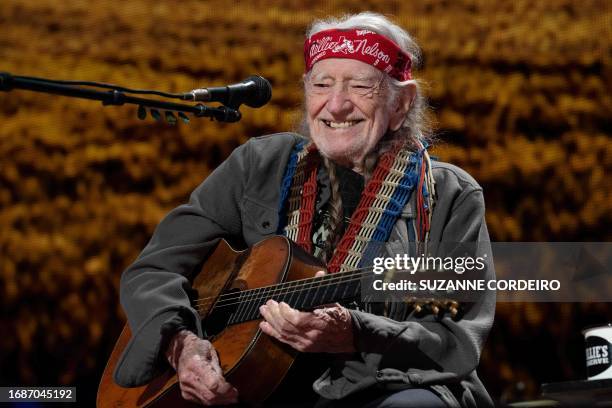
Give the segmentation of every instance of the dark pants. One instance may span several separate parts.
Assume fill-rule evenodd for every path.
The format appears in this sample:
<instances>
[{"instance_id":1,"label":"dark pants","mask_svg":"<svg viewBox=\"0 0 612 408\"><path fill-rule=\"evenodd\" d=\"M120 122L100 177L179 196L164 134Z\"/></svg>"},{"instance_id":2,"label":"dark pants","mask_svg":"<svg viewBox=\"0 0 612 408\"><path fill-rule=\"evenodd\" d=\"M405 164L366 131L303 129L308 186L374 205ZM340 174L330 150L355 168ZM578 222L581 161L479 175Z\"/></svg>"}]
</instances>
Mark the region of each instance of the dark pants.
<instances>
[{"instance_id":1,"label":"dark pants","mask_svg":"<svg viewBox=\"0 0 612 408\"><path fill-rule=\"evenodd\" d=\"M393 408L397 407L406 408L416 407L421 408L447 408L446 404L432 391L425 389L386 390L373 387L351 395L340 400L329 400L321 397L312 390L312 383L322 374L322 369L329 361L329 355L324 353L305 353L299 355L290 371L279 388L262 406L269 408Z\"/></svg>"},{"instance_id":2,"label":"dark pants","mask_svg":"<svg viewBox=\"0 0 612 408\"><path fill-rule=\"evenodd\" d=\"M381 393L376 393L369 390L352 395L340 400L331 400L320 397L317 402L307 399L297 398L281 401L277 400L273 401L267 401L260 407L267 408L447 408L447 406L436 394L429 390L425 389L407 389L398 391ZM248 408L248 405L239 404L230 406L233 408Z\"/></svg>"},{"instance_id":3,"label":"dark pants","mask_svg":"<svg viewBox=\"0 0 612 408\"><path fill-rule=\"evenodd\" d=\"M447 406L436 394L429 390L425 389L407 389L399 391L388 393L373 397L372 394L365 394L359 393L341 400L329 400L321 398L314 408L446 408Z\"/></svg>"}]
</instances>

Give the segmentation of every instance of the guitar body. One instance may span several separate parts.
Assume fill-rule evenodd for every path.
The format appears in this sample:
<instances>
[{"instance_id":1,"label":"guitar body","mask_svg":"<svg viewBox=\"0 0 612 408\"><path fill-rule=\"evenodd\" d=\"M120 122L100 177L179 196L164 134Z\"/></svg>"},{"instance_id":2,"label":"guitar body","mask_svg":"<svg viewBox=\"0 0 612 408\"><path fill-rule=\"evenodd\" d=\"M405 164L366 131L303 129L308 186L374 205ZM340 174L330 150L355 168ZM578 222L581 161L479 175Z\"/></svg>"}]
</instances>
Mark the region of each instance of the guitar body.
<instances>
[{"instance_id":1,"label":"guitar body","mask_svg":"<svg viewBox=\"0 0 612 408\"><path fill-rule=\"evenodd\" d=\"M217 300L221 294L236 290L259 288L286 282L313 277L316 271L324 269L320 262L306 253L285 237L275 236L265 240L242 252L234 251L223 239L202 267L201 272L194 278L193 287L198 293L198 298ZM210 339L219 355L221 365L226 379L238 389L241 402L255 405L265 400L279 384L291 366L298 352L264 334L259 329L259 319L244 322L225 326ZM131 337L130 328L126 325L121 334L110 357L100 382L97 398L97 407L192 407L196 405L181 399L177 376L170 370L146 385L134 388L123 388L114 383L112 375L118 360ZM215 302L211 301L199 314L205 319L213 309Z\"/></svg>"}]
</instances>

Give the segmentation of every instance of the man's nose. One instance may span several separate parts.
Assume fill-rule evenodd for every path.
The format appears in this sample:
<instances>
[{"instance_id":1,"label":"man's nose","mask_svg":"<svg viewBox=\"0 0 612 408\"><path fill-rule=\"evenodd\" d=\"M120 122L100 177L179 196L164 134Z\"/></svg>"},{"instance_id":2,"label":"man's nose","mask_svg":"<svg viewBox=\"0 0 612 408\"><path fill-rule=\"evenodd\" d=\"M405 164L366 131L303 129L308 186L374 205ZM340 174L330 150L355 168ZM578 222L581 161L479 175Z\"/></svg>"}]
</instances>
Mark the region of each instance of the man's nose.
<instances>
[{"instance_id":1,"label":"man's nose","mask_svg":"<svg viewBox=\"0 0 612 408\"><path fill-rule=\"evenodd\" d=\"M353 108L353 104L350 98L349 92L343 87L333 87L329 95L329 98L326 105L328 112L334 116L342 116L347 114L351 112Z\"/></svg>"}]
</instances>

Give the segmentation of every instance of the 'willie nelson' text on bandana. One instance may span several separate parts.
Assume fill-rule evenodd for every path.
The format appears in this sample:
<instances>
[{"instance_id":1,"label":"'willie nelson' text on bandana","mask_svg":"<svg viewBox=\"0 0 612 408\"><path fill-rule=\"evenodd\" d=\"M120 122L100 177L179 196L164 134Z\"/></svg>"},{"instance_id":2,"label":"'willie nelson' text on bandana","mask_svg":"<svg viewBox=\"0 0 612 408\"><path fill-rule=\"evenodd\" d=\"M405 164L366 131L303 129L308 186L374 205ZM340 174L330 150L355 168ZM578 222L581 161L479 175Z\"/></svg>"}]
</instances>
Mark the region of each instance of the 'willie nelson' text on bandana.
<instances>
[{"instance_id":1,"label":"'willie nelson' text on bandana","mask_svg":"<svg viewBox=\"0 0 612 408\"><path fill-rule=\"evenodd\" d=\"M372 66L400 81L412 80L411 71L412 62L409 54L405 52L395 43L386 37L372 31L363 29L331 29L316 33L306 40L304 44L305 72L309 72L316 62L329 58L345 58L359 60Z\"/></svg>"}]
</instances>

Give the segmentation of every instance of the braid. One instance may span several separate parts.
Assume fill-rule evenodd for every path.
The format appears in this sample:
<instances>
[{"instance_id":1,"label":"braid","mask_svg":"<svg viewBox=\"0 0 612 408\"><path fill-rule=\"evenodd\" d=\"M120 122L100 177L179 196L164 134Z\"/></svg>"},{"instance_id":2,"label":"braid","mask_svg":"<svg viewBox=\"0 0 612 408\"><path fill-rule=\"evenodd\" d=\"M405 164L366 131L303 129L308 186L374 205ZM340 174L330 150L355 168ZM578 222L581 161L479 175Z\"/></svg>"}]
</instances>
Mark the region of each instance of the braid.
<instances>
[{"instance_id":1,"label":"braid","mask_svg":"<svg viewBox=\"0 0 612 408\"><path fill-rule=\"evenodd\" d=\"M333 163L327 158L323 156L323 162L328 172L328 176L330 181L331 193L331 199L329 203L329 212L330 218L329 233L326 242L326 247L324 257L326 261L330 259L334 251L335 245L340 237L343 224L343 207L340 192L340 183L337 177L335 164Z\"/></svg>"},{"instance_id":2,"label":"braid","mask_svg":"<svg viewBox=\"0 0 612 408\"><path fill-rule=\"evenodd\" d=\"M333 254L335 248L342 235L344 223L343 221L344 215L342 199L340 192L340 182L337 177L336 166L333 162L323 155L321 155L324 164L327 170L330 182L331 194L331 199L329 203L329 214L330 218L329 231L325 245L324 261L329 261ZM385 151L390 148L386 146L375 150L366 156L363 164L365 184L367 184L376 166L380 150Z\"/></svg>"},{"instance_id":3,"label":"braid","mask_svg":"<svg viewBox=\"0 0 612 408\"><path fill-rule=\"evenodd\" d=\"M340 181L337 176L336 165L324 155L321 155L324 165L327 170L330 183L331 193L331 198L329 202L329 219L328 234L325 243L325 250L323 254L323 260L326 262L330 260L333 255L336 246L342 235L344 224L344 215L342 198L340 192ZM376 148L365 157L362 166L363 169L364 183L367 184L371 177L378 162L379 157L384 153L392 149L398 144L403 144L401 140L385 137L390 140L381 140Z\"/></svg>"},{"instance_id":4,"label":"braid","mask_svg":"<svg viewBox=\"0 0 612 408\"><path fill-rule=\"evenodd\" d=\"M373 173L375 168L378 161L378 156L379 152L376 148L375 150L367 155L363 163L363 169L364 183L367 184Z\"/></svg>"}]
</instances>

